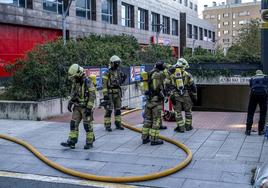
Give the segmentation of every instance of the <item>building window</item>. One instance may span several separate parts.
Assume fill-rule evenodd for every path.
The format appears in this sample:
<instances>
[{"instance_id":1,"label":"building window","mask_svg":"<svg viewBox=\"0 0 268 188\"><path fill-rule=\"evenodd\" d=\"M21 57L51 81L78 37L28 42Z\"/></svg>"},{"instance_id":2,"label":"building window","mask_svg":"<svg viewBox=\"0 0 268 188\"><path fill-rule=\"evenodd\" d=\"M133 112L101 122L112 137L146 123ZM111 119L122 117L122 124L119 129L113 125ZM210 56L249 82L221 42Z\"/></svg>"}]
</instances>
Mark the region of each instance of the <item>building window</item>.
<instances>
[{"instance_id":1,"label":"building window","mask_svg":"<svg viewBox=\"0 0 268 188\"><path fill-rule=\"evenodd\" d=\"M247 24L247 20L240 20L239 23L239 25L243 25Z\"/></svg>"},{"instance_id":2,"label":"building window","mask_svg":"<svg viewBox=\"0 0 268 188\"><path fill-rule=\"evenodd\" d=\"M236 14L234 12L233 14L233 19L237 18L236 17Z\"/></svg>"},{"instance_id":3,"label":"building window","mask_svg":"<svg viewBox=\"0 0 268 188\"><path fill-rule=\"evenodd\" d=\"M205 19L210 19L210 15L205 15Z\"/></svg>"},{"instance_id":4,"label":"building window","mask_svg":"<svg viewBox=\"0 0 268 188\"><path fill-rule=\"evenodd\" d=\"M58 14L62 14L62 1L58 0L43 0L43 8L44 10L54 12Z\"/></svg>"},{"instance_id":5,"label":"building window","mask_svg":"<svg viewBox=\"0 0 268 188\"><path fill-rule=\"evenodd\" d=\"M182 0L179 0L179 3L182 4Z\"/></svg>"},{"instance_id":6,"label":"building window","mask_svg":"<svg viewBox=\"0 0 268 188\"><path fill-rule=\"evenodd\" d=\"M190 9L193 9L193 2L190 2Z\"/></svg>"},{"instance_id":7,"label":"building window","mask_svg":"<svg viewBox=\"0 0 268 188\"><path fill-rule=\"evenodd\" d=\"M207 29L204 29L204 37L208 37L208 34Z\"/></svg>"},{"instance_id":8,"label":"building window","mask_svg":"<svg viewBox=\"0 0 268 188\"><path fill-rule=\"evenodd\" d=\"M152 29L153 32L160 32L160 14L159 14L152 12L151 15Z\"/></svg>"},{"instance_id":9,"label":"building window","mask_svg":"<svg viewBox=\"0 0 268 188\"><path fill-rule=\"evenodd\" d=\"M199 40L203 40L203 28L199 28Z\"/></svg>"},{"instance_id":10,"label":"building window","mask_svg":"<svg viewBox=\"0 0 268 188\"><path fill-rule=\"evenodd\" d=\"M223 33L224 35L228 35L229 34L229 30L224 30Z\"/></svg>"},{"instance_id":11,"label":"building window","mask_svg":"<svg viewBox=\"0 0 268 188\"><path fill-rule=\"evenodd\" d=\"M215 19L217 17L215 15L211 15L210 18L211 19Z\"/></svg>"},{"instance_id":12,"label":"building window","mask_svg":"<svg viewBox=\"0 0 268 188\"><path fill-rule=\"evenodd\" d=\"M195 3L194 8L194 9L197 13L198 11L198 7Z\"/></svg>"},{"instance_id":13,"label":"building window","mask_svg":"<svg viewBox=\"0 0 268 188\"><path fill-rule=\"evenodd\" d=\"M138 11L138 29L144 30L148 30L148 10L143 9L139 8Z\"/></svg>"},{"instance_id":14,"label":"building window","mask_svg":"<svg viewBox=\"0 0 268 188\"><path fill-rule=\"evenodd\" d=\"M224 18L229 17L229 13L224 13L223 16Z\"/></svg>"},{"instance_id":15,"label":"building window","mask_svg":"<svg viewBox=\"0 0 268 188\"><path fill-rule=\"evenodd\" d=\"M101 0L101 11L102 21L108 23L113 24L117 24L116 7L117 5L116 1L112 0Z\"/></svg>"},{"instance_id":16,"label":"building window","mask_svg":"<svg viewBox=\"0 0 268 188\"><path fill-rule=\"evenodd\" d=\"M232 34L233 37L236 36L236 30L235 32L233 29Z\"/></svg>"},{"instance_id":17,"label":"building window","mask_svg":"<svg viewBox=\"0 0 268 188\"><path fill-rule=\"evenodd\" d=\"M233 28L237 27L236 26L236 22L234 20L233 22Z\"/></svg>"},{"instance_id":18,"label":"building window","mask_svg":"<svg viewBox=\"0 0 268 188\"><path fill-rule=\"evenodd\" d=\"M211 39L212 37L212 33L209 29L208 34L209 34L208 38Z\"/></svg>"},{"instance_id":19,"label":"building window","mask_svg":"<svg viewBox=\"0 0 268 188\"><path fill-rule=\"evenodd\" d=\"M218 28L221 28L221 24L219 22L218 24Z\"/></svg>"},{"instance_id":20,"label":"building window","mask_svg":"<svg viewBox=\"0 0 268 188\"><path fill-rule=\"evenodd\" d=\"M134 6L124 3L122 3L121 10L121 22L122 26L129 27L134 27Z\"/></svg>"},{"instance_id":21,"label":"building window","mask_svg":"<svg viewBox=\"0 0 268 188\"><path fill-rule=\"evenodd\" d=\"M240 12L239 11L238 16L249 16L250 14L250 12L248 11L242 11L244 12Z\"/></svg>"},{"instance_id":22,"label":"building window","mask_svg":"<svg viewBox=\"0 0 268 188\"><path fill-rule=\"evenodd\" d=\"M0 0L0 4L6 4L15 6L25 8L32 9L33 7L33 1L31 0Z\"/></svg>"},{"instance_id":23,"label":"building window","mask_svg":"<svg viewBox=\"0 0 268 188\"><path fill-rule=\"evenodd\" d=\"M194 30L193 37L194 39L198 39L198 27L196 26L194 26Z\"/></svg>"},{"instance_id":24,"label":"building window","mask_svg":"<svg viewBox=\"0 0 268 188\"><path fill-rule=\"evenodd\" d=\"M223 39L224 44L225 43L229 43L231 41L228 39Z\"/></svg>"},{"instance_id":25,"label":"building window","mask_svg":"<svg viewBox=\"0 0 268 188\"><path fill-rule=\"evenodd\" d=\"M184 0L184 6L188 7L188 0Z\"/></svg>"},{"instance_id":26,"label":"building window","mask_svg":"<svg viewBox=\"0 0 268 188\"><path fill-rule=\"evenodd\" d=\"M92 1L91 3L92 0L76 0L76 16L78 17L82 17L88 19L92 19L91 16L91 9L92 11L91 5Z\"/></svg>"},{"instance_id":27,"label":"building window","mask_svg":"<svg viewBox=\"0 0 268 188\"><path fill-rule=\"evenodd\" d=\"M165 16L163 16L163 33L166 34L170 34L170 18Z\"/></svg>"},{"instance_id":28,"label":"building window","mask_svg":"<svg viewBox=\"0 0 268 188\"><path fill-rule=\"evenodd\" d=\"M215 42L215 32L212 32L212 42Z\"/></svg>"},{"instance_id":29,"label":"building window","mask_svg":"<svg viewBox=\"0 0 268 188\"><path fill-rule=\"evenodd\" d=\"M222 19L221 18L221 14L218 14L218 20Z\"/></svg>"},{"instance_id":30,"label":"building window","mask_svg":"<svg viewBox=\"0 0 268 188\"><path fill-rule=\"evenodd\" d=\"M178 20L174 19L172 19L172 35L174 35L178 36Z\"/></svg>"},{"instance_id":31,"label":"building window","mask_svg":"<svg viewBox=\"0 0 268 188\"><path fill-rule=\"evenodd\" d=\"M187 36L188 38L192 38L192 25L191 24L187 24Z\"/></svg>"},{"instance_id":32,"label":"building window","mask_svg":"<svg viewBox=\"0 0 268 188\"><path fill-rule=\"evenodd\" d=\"M228 26L229 24L229 22L227 21L225 22L223 22L223 26Z\"/></svg>"},{"instance_id":33,"label":"building window","mask_svg":"<svg viewBox=\"0 0 268 188\"><path fill-rule=\"evenodd\" d=\"M218 31L218 37L222 36L221 35L221 31Z\"/></svg>"}]
</instances>

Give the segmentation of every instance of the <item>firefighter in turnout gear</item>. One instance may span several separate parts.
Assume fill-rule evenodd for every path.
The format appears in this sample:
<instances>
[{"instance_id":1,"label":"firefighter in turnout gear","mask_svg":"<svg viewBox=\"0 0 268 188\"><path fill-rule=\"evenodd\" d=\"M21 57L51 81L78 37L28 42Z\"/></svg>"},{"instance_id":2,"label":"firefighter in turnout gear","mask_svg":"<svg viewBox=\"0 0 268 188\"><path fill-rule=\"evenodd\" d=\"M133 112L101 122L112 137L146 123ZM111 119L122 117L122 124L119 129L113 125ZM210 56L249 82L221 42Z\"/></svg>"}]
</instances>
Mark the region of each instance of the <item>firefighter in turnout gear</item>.
<instances>
[{"instance_id":1,"label":"firefighter in turnout gear","mask_svg":"<svg viewBox=\"0 0 268 188\"><path fill-rule=\"evenodd\" d=\"M154 69L149 73L148 72L148 76L147 83L144 84L143 91L147 99L146 100L144 115L144 124L142 130L142 136L143 144L145 144L151 141L151 145L158 145L163 144L163 141L159 139L159 135L160 129L159 131L161 120L161 115L162 105L164 98L163 90L164 84L163 86L164 77L163 72L164 68L164 64L162 61L158 61L155 65Z\"/></svg>"},{"instance_id":2,"label":"firefighter in turnout gear","mask_svg":"<svg viewBox=\"0 0 268 188\"><path fill-rule=\"evenodd\" d=\"M189 67L188 63L185 59L181 58L177 60L177 62L170 70L170 76L165 81L165 88L167 88L175 113L175 117L177 125L177 126L174 130L174 131L181 132L189 131L193 129L192 124L192 114L191 110L193 105L192 101L196 101L197 99L197 90L192 75L185 70L185 69ZM182 113L183 108L185 112L185 122L184 122L182 114Z\"/></svg>"},{"instance_id":3,"label":"firefighter in turnout gear","mask_svg":"<svg viewBox=\"0 0 268 188\"><path fill-rule=\"evenodd\" d=\"M110 62L108 71L103 75L102 80L103 87L102 92L103 92L104 100L108 105L105 106L104 124L105 126L106 131L110 132L112 131L111 126L111 117L112 111L114 108L115 123L116 129L123 130L125 129L121 126L121 101L122 95L121 86L125 81L127 76L122 72L120 71L119 67L121 63L121 59L117 56L115 55L110 58Z\"/></svg>"},{"instance_id":4,"label":"firefighter in turnout gear","mask_svg":"<svg viewBox=\"0 0 268 188\"><path fill-rule=\"evenodd\" d=\"M62 146L67 147L74 149L76 144L78 140L79 128L79 124L83 119L84 128L86 132L86 143L83 149L89 149L93 146L93 142L95 139L93 131L93 109L94 101L96 97L96 87L95 89L96 83L96 77L93 76L87 77L84 72L84 69L77 64L74 64L70 66L68 73L69 78L72 82L72 87L71 98L68 104L68 109L72 114L72 119L70 123L70 131L68 141L61 143Z\"/></svg>"},{"instance_id":5,"label":"firefighter in turnout gear","mask_svg":"<svg viewBox=\"0 0 268 188\"><path fill-rule=\"evenodd\" d=\"M253 122L254 113L255 113L256 107L259 103L260 111L260 117L258 125L258 132L259 136L264 134L264 129L265 121L267 110L268 85L268 76L264 75L262 71L261 70L257 70L255 76L250 79L250 88L251 88L248 108L247 121L246 126L246 130L245 135L250 135Z\"/></svg>"}]
</instances>

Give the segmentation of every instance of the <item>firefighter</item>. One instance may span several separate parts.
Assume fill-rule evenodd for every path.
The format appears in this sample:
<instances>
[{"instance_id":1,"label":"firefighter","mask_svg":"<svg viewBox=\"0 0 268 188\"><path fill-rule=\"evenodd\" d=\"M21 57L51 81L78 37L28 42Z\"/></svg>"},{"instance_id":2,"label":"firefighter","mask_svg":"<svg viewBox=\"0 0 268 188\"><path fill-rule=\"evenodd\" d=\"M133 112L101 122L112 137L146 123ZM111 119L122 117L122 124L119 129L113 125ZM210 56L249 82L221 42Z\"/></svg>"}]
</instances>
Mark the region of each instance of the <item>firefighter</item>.
<instances>
[{"instance_id":1,"label":"firefighter","mask_svg":"<svg viewBox=\"0 0 268 188\"><path fill-rule=\"evenodd\" d=\"M265 76L261 70L257 70L255 76L250 79L250 88L251 88L249 101L247 119L245 135L250 135L253 122L254 112L255 114L256 107L259 103L260 111L260 117L258 125L258 134L263 136L264 132L264 127L266 115L267 107L267 98L268 94L267 92L268 82L268 78L266 75Z\"/></svg>"},{"instance_id":2,"label":"firefighter","mask_svg":"<svg viewBox=\"0 0 268 188\"><path fill-rule=\"evenodd\" d=\"M144 93L146 97L146 101L144 115L144 124L142 130L142 138L143 144L147 144L147 143L151 142L151 145L159 145L163 144L163 141L159 139L159 135L160 129L159 131L161 120L161 115L162 105L164 98L164 91L163 93L164 86L163 84L164 80L164 76L163 72L164 68L164 63L161 61L157 61L153 69L149 74L148 72L148 82L143 85L148 87L144 87Z\"/></svg>"},{"instance_id":3,"label":"firefighter","mask_svg":"<svg viewBox=\"0 0 268 188\"><path fill-rule=\"evenodd\" d=\"M193 104L192 100L198 100L197 99L197 95L196 86L193 79L192 75L185 70L185 68L188 68L188 63L185 59L181 58L180 58L171 70L169 79L166 79L165 84L165 86L169 92L171 102L172 102L175 113L175 117L177 125L177 126L174 130L174 131L181 132L189 131L193 129L192 124L192 113L191 111ZM183 107L185 111L185 122L184 122L182 114Z\"/></svg>"},{"instance_id":4,"label":"firefighter","mask_svg":"<svg viewBox=\"0 0 268 188\"><path fill-rule=\"evenodd\" d=\"M121 126L121 102L122 94L121 85L125 82L126 78L126 75L122 72L121 72L119 68L122 61L121 60L118 56L115 55L110 58L109 68L107 72L103 75L102 80L103 88L102 90L105 102L106 100L108 105L105 106L105 108L104 123L106 131L110 132L112 131L111 126L111 117L112 111L114 108L115 123L116 129L123 130L125 129Z\"/></svg>"},{"instance_id":5,"label":"firefighter","mask_svg":"<svg viewBox=\"0 0 268 188\"><path fill-rule=\"evenodd\" d=\"M76 144L78 140L79 128L79 124L83 119L84 128L86 132L86 141L84 149L89 149L93 146L93 142L95 138L93 131L93 109L94 101L96 97L96 82L95 84L96 79L93 77L87 77L84 72L83 68L77 64L70 65L68 72L68 76L72 83L72 87L71 98L68 104L68 111L72 112L72 119L70 123L70 130L69 137L67 141L60 144L65 147L69 147L74 150Z\"/></svg>"}]
</instances>

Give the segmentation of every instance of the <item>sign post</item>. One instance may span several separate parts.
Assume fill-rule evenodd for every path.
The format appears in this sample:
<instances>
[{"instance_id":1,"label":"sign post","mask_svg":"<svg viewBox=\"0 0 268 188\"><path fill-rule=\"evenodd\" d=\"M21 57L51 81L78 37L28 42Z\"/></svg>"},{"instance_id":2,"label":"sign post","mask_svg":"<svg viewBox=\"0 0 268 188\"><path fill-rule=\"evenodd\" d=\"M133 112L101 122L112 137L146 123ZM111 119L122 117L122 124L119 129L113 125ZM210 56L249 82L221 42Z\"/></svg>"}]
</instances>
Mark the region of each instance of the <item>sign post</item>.
<instances>
[{"instance_id":1,"label":"sign post","mask_svg":"<svg viewBox=\"0 0 268 188\"><path fill-rule=\"evenodd\" d=\"M261 16L262 20L261 29L261 61L263 66L263 70L265 74L268 74L268 0L262 0L261 7L262 11Z\"/></svg>"}]
</instances>

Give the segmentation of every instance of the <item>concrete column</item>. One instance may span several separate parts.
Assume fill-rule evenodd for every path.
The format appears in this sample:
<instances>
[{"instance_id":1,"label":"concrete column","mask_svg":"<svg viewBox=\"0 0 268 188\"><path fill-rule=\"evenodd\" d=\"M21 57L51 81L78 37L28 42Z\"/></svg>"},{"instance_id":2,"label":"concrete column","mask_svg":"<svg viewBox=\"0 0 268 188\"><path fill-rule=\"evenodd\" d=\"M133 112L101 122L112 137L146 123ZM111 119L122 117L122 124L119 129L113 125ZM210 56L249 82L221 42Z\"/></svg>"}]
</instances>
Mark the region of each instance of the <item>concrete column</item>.
<instances>
[{"instance_id":1,"label":"concrete column","mask_svg":"<svg viewBox=\"0 0 268 188\"><path fill-rule=\"evenodd\" d=\"M96 21L98 22L102 22L101 13L102 9L101 11L101 1L100 0L96 0Z\"/></svg>"},{"instance_id":2,"label":"concrete column","mask_svg":"<svg viewBox=\"0 0 268 188\"><path fill-rule=\"evenodd\" d=\"M263 66L263 70L265 74L268 74L268 20L266 20L267 18L264 20L263 20L261 32L261 61ZM268 10L268 0L262 0L262 4L261 7L262 11L264 10ZM268 15L267 13L266 15Z\"/></svg>"}]
</instances>

